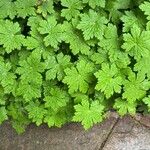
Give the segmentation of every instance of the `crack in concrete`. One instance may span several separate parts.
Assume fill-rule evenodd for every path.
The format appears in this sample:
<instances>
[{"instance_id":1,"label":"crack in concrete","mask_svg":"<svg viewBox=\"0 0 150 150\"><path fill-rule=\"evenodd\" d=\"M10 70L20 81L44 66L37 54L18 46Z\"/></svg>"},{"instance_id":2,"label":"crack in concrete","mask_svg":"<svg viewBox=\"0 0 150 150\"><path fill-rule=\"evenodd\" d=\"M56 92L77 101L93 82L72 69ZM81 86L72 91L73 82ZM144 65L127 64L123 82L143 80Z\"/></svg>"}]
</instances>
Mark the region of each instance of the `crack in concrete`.
<instances>
[{"instance_id":1,"label":"crack in concrete","mask_svg":"<svg viewBox=\"0 0 150 150\"><path fill-rule=\"evenodd\" d=\"M106 138L105 139L102 143L99 149L99 150L103 150L103 149L105 146L107 142L115 128L120 119L121 118L117 118L114 124L109 133L108 133Z\"/></svg>"},{"instance_id":2,"label":"crack in concrete","mask_svg":"<svg viewBox=\"0 0 150 150\"><path fill-rule=\"evenodd\" d=\"M150 129L150 124L145 123L146 121L141 119L142 117L141 116L137 118L138 117L132 116L131 116L134 121L145 127Z\"/></svg>"},{"instance_id":3,"label":"crack in concrete","mask_svg":"<svg viewBox=\"0 0 150 150\"><path fill-rule=\"evenodd\" d=\"M136 124L132 124L131 127L129 125L128 130L124 131L119 131L117 130L113 133L122 134L130 134L132 131L135 125Z\"/></svg>"}]
</instances>

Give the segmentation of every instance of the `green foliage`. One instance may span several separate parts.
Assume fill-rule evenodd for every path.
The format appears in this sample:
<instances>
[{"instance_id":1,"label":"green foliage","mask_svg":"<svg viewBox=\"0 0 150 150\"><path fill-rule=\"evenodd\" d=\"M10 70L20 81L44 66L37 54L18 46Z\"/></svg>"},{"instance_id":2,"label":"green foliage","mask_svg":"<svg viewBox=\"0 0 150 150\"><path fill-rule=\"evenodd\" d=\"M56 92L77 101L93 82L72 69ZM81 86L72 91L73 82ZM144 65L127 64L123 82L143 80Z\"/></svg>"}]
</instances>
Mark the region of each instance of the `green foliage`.
<instances>
[{"instance_id":1,"label":"green foliage","mask_svg":"<svg viewBox=\"0 0 150 150\"><path fill-rule=\"evenodd\" d=\"M146 57L150 55L149 52L150 54L150 31L144 31L146 30L141 31L140 27L139 27L136 25L134 25L131 30L131 35L130 33L126 33L123 35L125 43L124 41L124 45L123 43L122 48L126 50L128 53L128 54L132 56L136 59L140 59L142 57Z\"/></svg>"},{"instance_id":2,"label":"green foliage","mask_svg":"<svg viewBox=\"0 0 150 150\"><path fill-rule=\"evenodd\" d=\"M96 1L90 0L83 0L83 3L89 3L89 7L90 6L93 8L97 7L95 6L105 7L105 0L94 0Z\"/></svg>"},{"instance_id":3,"label":"green foliage","mask_svg":"<svg viewBox=\"0 0 150 150\"><path fill-rule=\"evenodd\" d=\"M70 58L71 57L67 55L63 55L63 53L59 53L59 54L55 56L53 55L49 55L47 56L45 61L46 65L46 69L48 69L48 71L46 73L46 79L49 80L57 78L60 82L64 77L65 75L64 71L66 68L71 66Z\"/></svg>"},{"instance_id":4,"label":"green foliage","mask_svg":"<svg viewBox=\"0 0 150 150\"><path fill-rule=\"evenodd\" d=\"M9 53L13 50L16 49L20 50L22 45L22 41L24 40L24 37L21 33L20 35L20 28L18 23L17 22L15 23L11 22L13 21L7 20L0 20L0 44L4 46L2 47L4 47L6 52Z\"/></svg>"},{"instance_id":5,"label":"green foliage","mask_svg":"<svg viewBox=\"0 0 150 150\"><path fill-rule=\"evenodd\" d=\"M113 92L119 93L121 92L122 78L119 74L118 71L117 67L114 65L113 64L110 68L108 64L104 64L103 62L102 67L102 69L95 73L95 75L98 79L98 82L95 88L97 90L101 90L105 94L107 98L109 98L115 93Z\"/></svg>"},{"instance_id":6,"label":"green foliage","mask_svg":"<svg viewBox=\"0 0 150 150\"><path fill-rule=\"evenodd\" d=\"M3 121L8 119L7 112L7 111L5 107L0 107L0 123L1 125Z\"/></svg>"},{"instance_id":7,"label":"green foliage","mask_svg":"<svg viewBox=\"0 0 150 150\"><path fill-rule=\"evenodd\" d=\"M54 12L54 8L53 3L54 5L53 0L45 0L47 1L43 1L40 5L40 0L38 5L37 3L38 6L37 11L37 13L42 14L43 17L45 17L49 14L55 13Z\"/></svg>"},{"instance_id":8,"label":"green foliage","mask_svg":"<svg viewBox=\"0 0 150 150\"><path fill-rule=\"evenodd\" d=\"M66 106L69 101L69 96L66 91L64 91L58 88L53 88L49 91L49 95L45 96L44 100L45 102L45 106L46 108L50 108L54 110L56 113L59 109L60 108Z\"/></svg>"},{"instance_id":9,"label":"green foliage","mask_svg":"<svg viewBox=\"0 0 150 150\"><path fill-rule=\"evenodd\" d=\"M37 102L32 102L34 101L31 102L25 107L28 113L30 119L32 119L32 121L36 123L37 127L38 126L43 122L44 116L46 113L46 108L45 110L44 105L40 104L37 100Z\"/></svg>"},{"instance_id":10,"label":"green foliage","mask_svg":"<svg viewBox=\"0 0 150 150\"><path fill-rule=\"evenodd\" d=\"M27 16L35 15L35 10L34 6L35 6L37 0L25 0L27 1L21 0L17 0L15 3L14 1L17 13L18 16L24 18Z\"/></svg>"},{"instance_id":11,"label":"green foliage","mask_svg":"<svg viewBox=\"0 0 150 150\"><path fill-rule=\"evenodd\" d=\"M124 83L124 91L123 95L122 95L125 100L126 98L129 102L133 102L144 97L145 95L146 97L146 92L150 87L150 82L146 79L144 78L146 77L140 74L136 74L138 75L136 77L133 73L131 76L130 74L128 80L125 80Z\"/></svg>"},{"instance_id":12,"label":"green foliage","mask_svg":"<svg viewBox=\"0 0 150 150\"><path fill-rule=\"evenodd\" d=\"M93 65L92 63L88 63L82 60L77 63L76 67L73 67L65 69L66 76L64 77L63 82L67 84L69 88L69 93L73 93L79 91L83 93L85 93L88 91L89 85L88 83L92 82L91 81L92 73L93 69Z\"/></svg>"},{"instance_id":13,"label":"green foliage","mask_svg":"<svg viewBox=\"0 0 150 150\"><path fill-rule=\"evenodd\" d=\"M62 38L61 39L62 35L61 26L60 24L57 24L56 18L54 16L50 16L47 20L41 20L40 23L40 28L39 26L38 30L41 34L45 34L48 35L44 38L45 46L49 46L50 45L55 48L57 48L59 42L61 42Z\"/></svg>"},{"instance_id":14,"label":"green foliage","mask_svg":"<svg viewBox=\"0 0 150 150\"><path fill-rule=\"evenodd\" d=\"M70 20L80 14L80 10L82 10L83 6L82 1L80 0L62 0L61 3L63 7L67 7L64 9L62 9L61 14L61 16L65 17L67 20Z\"/></svg>"},{"instance_id":15,"label":"green foliage","mask_svg":"<svg viewBox=\"0 0 150 150\"><path fill-rule=\"evenodd\" d=\"M108 21L107 20L105 17L105 16L100 15L96 12L92 10L89 10L89 12L81 15L81 20L77 26L77 28L82 30L83 32L83 33L85 40L88 40L94 37L99 38L97 39L101 39L104 33L104 30L106 26L104 25L107 24Z\"/></svg>"},{"instance_id":16,"label":"green foliage","mask_svg":"<svg viewBox=\"0 0 150 150\"><path fill-rule=\"evenodd\" d=\"M34 123L38 126L45 122L50 127L54 126L59 127L68 122L80 122L86 130L104 119L107 112L112 109L118 112L122 116L128 114L134 115L140 108L144 109L143 112L150 112L150 17L150 0L1 0L0 3L0 125L6 120L11 121L12 125L18 133L22 133L30 123Z\"/></svg>"},{"instance_id":17,"label":"green foliage","mask_svg":"<svg viewBox=\"0 0 150 150\"><path fill-rule=\"evenodd\" d=\"M118 112L121 116L123 116L128 113L132 115L135 115L136 111L137 104L136 103L132 103L121 99L119 98L117 99L116 100L114 106L114 107Z\"/></svg>"},{"instance_id":18,"label":"green foliage","mask_svg":"<svg viewBox=\"0 0 150 150\"><path fill-rule=\"evenodd\" d=\"M0 18L6 18L8 15L12 20L15 16L16 14L15 4L11 1L13 0L4 0L6 1L3 0L1 1L0 2L0 7L1 13L0 14Z\"/></svg>"},{"instance_id":19,"label":"green foliage","mask_svg":"<svg viewBox=\"0 0 150 150\"><path fill-rule=\"evenodd\" d=\"M99 101L94 101L90 103L92 104L90 104L88 99L86 98L82 100L81 104L78 104L74 106L76 112L75 113L74 118L73 116L73 121L79 122L77 121L81 122L85 129L91 128L90 127L94 124L102 121L103 117L102 117L104 106L99 103ZM87 117L88 116L90 117Z\"/></svg>"}]
</instances>

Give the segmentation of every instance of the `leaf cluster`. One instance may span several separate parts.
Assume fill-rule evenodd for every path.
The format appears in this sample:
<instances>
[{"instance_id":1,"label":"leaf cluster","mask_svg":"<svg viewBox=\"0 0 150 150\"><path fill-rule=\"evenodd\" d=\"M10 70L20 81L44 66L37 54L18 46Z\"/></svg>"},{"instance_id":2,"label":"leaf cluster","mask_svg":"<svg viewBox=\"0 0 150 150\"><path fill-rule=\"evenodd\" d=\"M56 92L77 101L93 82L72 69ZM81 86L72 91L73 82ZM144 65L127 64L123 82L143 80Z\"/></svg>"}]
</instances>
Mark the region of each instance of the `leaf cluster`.
<instances>
[{"instance_id":1,"label":"leaf cluster","mask_svg":"<svg viewBox=\"0 0 150 150\"><path fill-rule=\"evenodd\" d=\"M109 110L115 110L122 116L126 114L134 115L137 112L148 113L150 110L150 0L1 0L0 3L0 124L9 119L18 133L24 132L27 125L33 122L38 126L45 122L50 127L55 126L60 127L68 122L80 122L87 129L100 122L104 119Z\"/></svg>"}]
</instances>

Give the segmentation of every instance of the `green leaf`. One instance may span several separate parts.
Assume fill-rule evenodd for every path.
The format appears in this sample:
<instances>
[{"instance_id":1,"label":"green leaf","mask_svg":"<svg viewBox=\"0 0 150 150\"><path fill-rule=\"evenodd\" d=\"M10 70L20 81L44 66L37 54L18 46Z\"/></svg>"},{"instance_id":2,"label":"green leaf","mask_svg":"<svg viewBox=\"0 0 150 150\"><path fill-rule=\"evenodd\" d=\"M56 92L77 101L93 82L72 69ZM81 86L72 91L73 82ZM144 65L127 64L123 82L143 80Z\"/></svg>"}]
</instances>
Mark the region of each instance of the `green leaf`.
<instances>
[{"instance_id":1,"label":"green leaf","mask_svg":"<svg viewBox=\"0 0 150 150\"><path fill-rule=\"evenodd\" d=\"M31 121L28 117L24 107L20 104L22 103L16 102L11 102L9 106L8 107L8 116L11 117L11 122L13 127L17 132L19 134L23 133L24 131L25 133L25 130L27 126L27 124L28 126L30 122L31 124Z\"/></svg>"},{"instance_id":2,"label":"green leaf","mask_svg":"<svg viewBox=\"0 0 150 150\"><path fill-rule=\"evenodd\" d=\"M58 112L52 111L50 108L47 112L47 113L44 119L44 122L48 124L49 127L56 126L56 127L60 127L67 122L67 119L65 111L60 111Z\"/></svg>"},{"instance_id":3,"label":"green leaf","mask_svg":"<svg viewBox=\"0 0 150 150\"><path fill-rule=\"evenodd\" d=\"M52 108L55 112L62 107L66 106L69 101L69 97L70 98L67 92L63 90L62 90L59 88L52 88L50 91L48 96L45 96L44 100L45 102L45 107L48 108Z\"/></svg>"},{"instance_id":4,"label":"green leaf","mask_svg":"<svg viewBox=\"0 0 150 150\"><path fill-rule=\"evenodd\" d=\"M83 0L83 3L89 3L89 6L93 7L91 8L96 8L94 7L99 6L104 8L105 6L106 1L104 0L93 0L95 1L91 0Z\"/></svg>"},{"instance_id":5,"label":"green leaf","mask_svg":"<svg viewBox=\"0 0 150 150\"><path fill-rule=\"evenodd\" d=\"M40 34L36 32L32 32L32 36L27 36L23 43L23 45L27 47L27 49L29 49L34 50L32 49L37 50L44 52L42 51L46 51L46 48L43 42L43 38Z\"/></svg>"},{"instance_id":6,"label":"green leaf","mask_svg":"<svg viewBox=\"0 0 150 150\"><path fill-rule=\"evenodd\" d=\"M38 6L37 13L39 13L43 15L43 17L45 17L49 14L55 13L54 12L54 5L53 7L54 3L53 5L53 0L45 0L47 1L43 1L41 5Z\"/></svg>"},{"instance_id":7,"label":"green leaf","mask_svg":"<svg viewBox=\"0 0 150 150\"><path fill-rule=\"evenodd\" d=\"M116 58L120 52L120 47L121 49L120 44L121 46L120 41L120 40L118 36L117 29L117 27L116 26L112 24L107 24L109 25L105 28L104 33L104 37L100 40L99 45L101 47L106 51L107 51L107 52L109 56L111 62L112 60L112 62L115 61Z\"/></svg>"},{"instance_id":8,"label":"green leaf","mask_svg":"<svg viewBox=\"0 0 150 150\"><path fill-rule=\"evenodd\" d=\"M139 18L136 14L135 15L133 11L127 11L126 10L125 15L122 16L121 19L124 23L123 26L123 31L125 32L129 32L134 25L135 27L135 25L140 27L143 28L144 26L144 20L143 22L142 17L141 19L139 15Z\"/></svg>"},{"instance_id":9,"label":"green leaf","mask_svg":"<svg viewBox=\"0 0 150 150\"><path fill-rule=\"evenodd\" d=\"M123 100L120 98L118 99L116 99L114 106L114 108L118 110L119 115L123 116L129 113L131 115L135 115L136 114L136 110L137 104L135 103L130 103L127 101Z\"/></svg>"},{"instance_id":10,"label":"green leaf","mask_svg":"<svg viewBox=\"0 0 150 150\"><path fill-rule=\"evenodd\" d=\"M84 9L83 8L82 1L80 0L61 0L61 5L66 8L62 9L61 14L61 16L65 17L67 20L70 20L75 17L79 15L80 14L80 10Z\"/></svg>"},{"instance_id":11,"label":"green leaf","mask_svg":"<svg viewBox=\"0 0 150 150\"><path fill-rule=\"evenodd\" d=\"M118 0L114 0L116 1L109 0L112 1L114 4L114 8L117 9L128 9L130 6L131 0L124 0L126 1Z\"/></svg>"},{"instance_id":12,"label":"green leaf","mask_svg":"<svg viewBox=\"0 0 150 150\"><path fill-rule=\"evenodd\" d=\"M98 79L98 82L95 88L97 90L101 90L105 94L107 98L111 97L114 93L114 92L119 93L121 92L122 78L119 74L117 67L113 64L114 65L109 66L109 64L102 64L102 69L95 73L96 78Z\"/></svg>"},{"instance_id":13,"label":"green leaf","mask_svg":"<svg viewBox=\"0 0 150 150\"><path fill-rule=\"evenodd\" d=\"M149 113L150 111L150 95L146 96L148 97L143 98L143 100L142 101L147 105Z\"/></svg>"},{"instance_id":14,"label":"green leaf","mask_svg":"<svg viewBox=\"0 0 150 150\"><path fill-rule=\"evenodd\" d=\"M139 7L144 13L144 14L148 16L147 19L150 20L150 2L144 1L144 3L142 3Z\"/></svg>"},{"instance_id":15,"label":"green leaf","mask_svg":"<svg viewBox=\"0 0 150 150\"><path fill-rule=\"evenodd\" d=\"M46 35L44 39L45 45L47 46L51 45L52 47L57 48L59 43L62 41L62 29L61 25L57 23L56 18L53 16L49 16L47 20L44 20L40 21L40 28L39 26L38 30L41 34L45 34Z\"/></svg>"},{"instance_id":16,"label":"green leaf","mask_svg":"<svg viewBox=\"0 0 150 150\"><path fill-rule=\"evenodd\" d=\"M69 87L69 93L73 93L78 91L79 90L81 92L86 93L89 87L89 84L91 80L93 68L93 64L92 63L88 63L83 60L82 60L77 63L76 67L73 67L65 69L66 76L64 77L63 82L66 83Z\"/></svg>"},{"instance_id":17,"label":"green leaf","mask_svg":"<svg viewBox=\"0 0 150 150\"><path fill-rule=\"evenodd\" d=\"M59 54L55 56L53 55L48 55L45 61L46 66L46 70L47 68L48 70L46 73L46 79L48 80L55 79L57 76L57 78L60 82L64 77L65 75L64 71L66 68L71 66L70 58L71 57L67 55L63 55L63 53L59 53Z\"/></svg>"},{"instance_id":18,"label":"green leaf","mask_svg":"<svg viewBox=\"0 0 150 150\"><path fill-rule=\"evenodd\" d=\"M102 38L104 34L104 30L108 21L104 16L99 14L96 12L92 10L91 11L90 9L88 14L86 13L82 14L81 16L81 20L77 26L77 28L82 30L83 32L83 33L85 40L87 40L91 39L95 37L99 39L103 39Z\"/></svg>"},{"instance_id":19,"label":"green leaf","mask_svg":"<svg viewBox=\"0 0 150 150\"><path fill-rule=\"evenodd\" d=\"M108 56L107 51L100 48L97 50L99 52L94 52L91 57L91 60L95 62L95 64L100 64L101 66L102 63L106 63L110 60L108 60Z\"/></svg>"},{"instance_id":20,"label":"green leaf","mask_svg":"<svg viewBox=\"0 0 150 150\"><path fill-rule=\"evenodd\" d=\"M20 80L17 91L17 95L22 95L27 102L31 100L33 98L39 98L41 95L41 90L42 82L42 77L41 73L44 72L45 68L45 64L42 62L41 61L41 56L37 53L33 53L26 59L28 60L23 60L19 62L20 67L19 67L16 69L16 73L20 75Z\"/></svg>"},{"instance_id":21,"label":"green leaf","mask_svg":"<svg viewBox=\"0 0 150 150\"><path fill-rule=\"evenodd\" d=\"M33 53L26 59L28 60L21 60L19 63L20 67L17 68L16 73L17 73L22 76L19 78L24 82L30 83L34 83L38 85L41 85L42 83L42 77L41 73L44 72L45 68L45 64L42 62L41 61L41 56L37 53L33 54Z\"/></svg>"},{"instance_id":22,"label":"green leaf","mask_svg":"<svg viewBox=\"0 0 150 150\"><path fill-rule=\"evenodd\" d=\"M1 0L0 3L0 18L5 18L9 16L12 20L15 16L16 14L16 12L14 1L13 3L12 0Z\"/></svg>"},{"instance_id":23,"label":"green leaf","mask_svg":"<svg viewBox=\"0 0 150 150\"><path fill-rule=\"evenodd\" d=\"M38 126L41 124L42 124L44 117L47 112L45 108L44 109L44 105L40 104L37 100L37 102L32 102L34 101L31 102L25 107L28 112L28 115L31 120L32 118L32 121L36 123L37 127Z\"/></svg>"},{"instance_id":24,"label":"green leaf","mask_svg":"<svg viewBox=\"0 0 150 150\"><path fill-rule=\"evenodd\" d=\"M90 104L87 99L85 99L80 103L82 104L78 104L74 106L75 110L75 114L73 118L73 121L78 122L78 121L82 123L83 126L86 130L91 127L95 124L101 122L103 118L103 112L104 106L98 103L100 102L96 101L92 101L92 103Z\"/></svg>"},{"instance_id":25,"label":"green leaf","mask_svg":"<svg viewBox=\"0 0 150 150\"><path fill-rule=\"evenodd\" d=\"M147 76L150 80L150 66L149 68L150 64L150 56L146 56L148 57L144 57L142 58L138 61L137 62L134 66L134 71L138 71L140 74L147 75Z\"/></svg>"},{"instance_id":26,"label":"green leaf","mask_svg":"<svg viewBox=\"0 0 150 150\"><path fill-rule=\"evenodd\" d=\"M62 28L63 26L63 39L65 42L70 44L70 49L71 49L73 54L75 55L81 53L87 55L88 55L90 51L90 47L88 45L85 41L81 34L81 33L74 29L72 25L66 22L64 22Z\"/></svg>"},{"instance_id":27,"label":"green leaf","mask_svg":"<svg viewBox=\"0 0 150 150\"><path fill-rule=\"evenodd\" d=\"M147 57L145 56L149 55L150 51L150 31L141 31L141 29L137 26L133 26L133 28L131 30L131 34L129 33L123 34L124 41L125 41L122 46L123 50L124 48L125 50L128 54L132 56L136 59L138 60L139 59L142 57Z\"/></svg>"},{"instance_id":28,"label":"green leaf","mask_svg":"<svg viewBox=\"0 0 150 150\"><path fill-rule=\"evenodd\" d=\"M123 99L127 99L130 102L135 102L135 101L140 99L144 97L146 95L146 91L150 88L150 83L146 78L145 80L145 76L140 74L137 75L137 78L135 74L131 74L128 78L128 80L125 80L124 83L124 92L122 96L123 96Z\"/></svg>"},{"instance_id":29,"label":"green leaf","mask_svg":"<svg viewBox=\"0 0 150 150\"><path fill-rule=\"evenodd\" d=\"M11 64L9 63L5 63L2 61L0 61L0 65L1 63L0 68L0 82L2 86L4 89L4 93L7 93L14 92L15 88L14 90L16 82L15 80L16 78L15 74L10 71L11 69Z\"/></svg>"},{"instance_id":30,"label":"green leaf","mask_svg":"<svg viewBox=\"0 0 150 150\"><path fill-rule=\"evenodd\" d=\"M37 0L24 0L26 1L22 0L18 0L14 2L15 4L16 9L17 11L17 15L20 17L25 18L26 16L30 16L35 15L35 10L34 6L35 6Z\"/></svg>"},{"instance_id":31,"label":"green leaf","mask_svg":"<svg viewBox=\"0 0 150 150\"><path fill-rule=\"evenodd\" d=\"M16 22L17 23L13 23L13 22L9 20L4 20L6 21L1 20L0 23L0 44L4 46L2 47L4 47L6 52L9 53L16 49L19 49L20 50L22 45L23 39L24 41L24 37L21 33L20 35L20 30L21 30L18 23Z\"/></svg>"},{"instance_id":32,"label":"green leaf","mask_svg":"<svg viewBox=\"0 0 150 150\"><path fill-rule=\"evenodd\" d=\"M6 96L5 96L3 87L0 86L0 105L5 105L6 101Z\"/></svg>"},{"instance_id":33,"label":"green leaf","mask_svg":"<svg viewBox=\"0 0 150 150\"><path fill-rule=\"evenodd\" d=\"M30 28L31 30L28 32L34 37L41 36L39 37L43 39L43 36L40 35L38 31L39 26L40 22L41 20L42 22L42 17L40 16L33 16L29 17L27 24ZM44 46L43 40L42 43Z\"/></svg>"},{"instance_id":34,"label":"green leaf","mask_svg":"<svg viewBox=\"0 0 150 150\"><path fill-rule=\"evenodd\" d=\"M23 96L23 97L25 100L25 102L29 102L30 101L34 99L32 98L37 98L41 97L41 86L37 84L32 84L34 83L31 84L27 82L20 81L16 92L17 96Z\"/></svg>"},{"instance_id":35,"label":"green leaf","mask_svg":"<svg viewBox=\"0 0 150 150\"><path fill-rule=\"evenodd\" d=\"M7 111L5 107L0 107L0 126L3 122L4 121L8 119L7 112Z\"/></svg>"}]
</instances>

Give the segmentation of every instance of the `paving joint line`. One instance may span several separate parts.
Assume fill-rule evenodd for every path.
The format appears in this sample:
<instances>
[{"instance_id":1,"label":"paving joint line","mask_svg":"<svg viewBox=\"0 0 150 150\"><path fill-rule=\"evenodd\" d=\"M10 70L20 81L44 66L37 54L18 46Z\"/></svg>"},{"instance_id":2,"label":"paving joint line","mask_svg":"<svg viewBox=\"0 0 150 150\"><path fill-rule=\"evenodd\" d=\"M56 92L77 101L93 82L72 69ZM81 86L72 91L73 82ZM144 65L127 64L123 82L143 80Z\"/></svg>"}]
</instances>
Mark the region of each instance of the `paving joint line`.
<instances>
[{"instance_id":1,"label":"paving joint line","mask_svg":"<svg viewBox=\"0 0 150 150\"><path fill-rule=\"evenodd\" d=\"M150 125L147 125L140 120L142 119L137 119L136 117L132 116L130 117L136 122L145 127L150 129Z\"/></svg>"},{"instance_id":2,"label":"paving joint line","mask_svg":"<svg viewBox=\"0 0 150 150\"><path fill-rule=\"evenodd\" d=\"M120 119L121 118L117 118L113 126L110 131L107 135L107 136L103 142L102 143L99 149L99 150L103 150L103 149L105 146L112 133L114 130Z\"/></svg>"}]
</instances>

